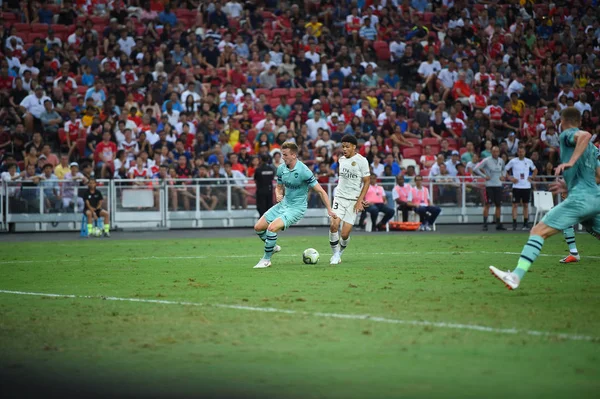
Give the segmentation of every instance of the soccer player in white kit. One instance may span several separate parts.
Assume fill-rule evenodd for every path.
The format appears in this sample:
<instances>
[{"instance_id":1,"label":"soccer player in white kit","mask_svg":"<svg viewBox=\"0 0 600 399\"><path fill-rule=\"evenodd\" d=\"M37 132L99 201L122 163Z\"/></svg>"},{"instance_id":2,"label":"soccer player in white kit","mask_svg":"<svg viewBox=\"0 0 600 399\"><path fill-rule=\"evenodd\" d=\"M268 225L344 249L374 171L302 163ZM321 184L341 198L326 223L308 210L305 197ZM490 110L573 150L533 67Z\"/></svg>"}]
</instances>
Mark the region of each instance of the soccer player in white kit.
<instances>
[{"instance_id":1,"label":"soccer player in white kit","mask_svg":"<svg viewBox=\"0 0 600 399\"><path fill-rule=\"evenodd\" d=\"M333 254L329 264L337 264L341 263L341 257L348 244L349 236L355 221L357 213L364 211L364 198L368 190L370 183L370 170L368 161L361 155L356 152L357 140L353 135L346 135L341 139L343 156L338 160L339 181L336 190L332 208L333 212L337 215L337 219L331 219L329 239ZM340 234L339 229L341 221L343 221L342 229Z\"/></svg>"},{"instance_id":2,"label":"soccer player in white kit","mask_svg":"<svg viewBox=\"0 0 600 399\"><path fill-rule=\"evenodd\" d=\"M506 173L511 172L512 176L510 179L513 183L512 198L512 206L513 230L517 230L517 223L518 205L522 202L523 210L523 215L524 221L522 230L529 230L529 226L528 219L529 215L528 208L531 196L531 181L537 174L537 170L534 164L530 159L525 157L525 147L519 147L517 152L518 158L512 158L505 167Z\"/></svg>"}]
</instances>

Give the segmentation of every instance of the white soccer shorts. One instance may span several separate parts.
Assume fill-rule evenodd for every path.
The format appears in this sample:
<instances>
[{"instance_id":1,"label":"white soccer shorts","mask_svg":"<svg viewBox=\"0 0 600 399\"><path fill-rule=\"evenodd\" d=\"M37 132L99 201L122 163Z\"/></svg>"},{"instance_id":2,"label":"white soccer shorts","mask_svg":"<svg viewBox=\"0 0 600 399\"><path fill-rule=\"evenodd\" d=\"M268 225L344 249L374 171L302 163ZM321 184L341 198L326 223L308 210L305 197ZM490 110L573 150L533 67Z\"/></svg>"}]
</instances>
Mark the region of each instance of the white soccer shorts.
<instances>
[{"instance_id":1,"label":"white soccer shorts","mask_svg":"<svg viewBox=\"0 0 600 399\"><path fill-rule=\"evenodd\" d=\"M354 212L354 208L356 204L356 200L349 200L335 197L333 201L332 211L345 223L349 223L350 225L354 225L356 218L356 213Z\"/></svg>"}]
</instances>

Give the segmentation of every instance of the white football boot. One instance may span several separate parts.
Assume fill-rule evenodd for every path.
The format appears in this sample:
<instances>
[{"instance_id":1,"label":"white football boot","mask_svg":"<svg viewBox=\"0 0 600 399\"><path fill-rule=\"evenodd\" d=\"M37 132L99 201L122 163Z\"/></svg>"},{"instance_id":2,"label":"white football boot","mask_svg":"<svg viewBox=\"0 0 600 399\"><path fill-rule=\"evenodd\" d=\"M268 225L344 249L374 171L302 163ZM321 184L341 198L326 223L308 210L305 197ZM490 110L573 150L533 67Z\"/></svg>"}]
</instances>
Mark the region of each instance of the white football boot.
<instances>
[{"instance_id":1,"label":"white football boot","mask_svg":"<svg viewBox=\"0 0 600 399\"><path fill-rule=\"evenodd\" d=\"M276 245L273 250L273 253L277 253L281 251L281 247L278 245Z\"/></svg>"},{"instance_id":2,"label":"white football boot","mask_svg":"<svg viewBox=\"0 0 600 399\"><path fill-rule=\"evenodd\" d=\"M336 265L341 263L341 253L342 252L338 251L334 253L330 260L330 265Z\"/></svg>"},{"instance_id":3,"label":"white football boot","mask_svg":"<svg viewBox=\"0 0 600 399\"><path fill-rule=\"evenodd\" d=\"M262 259L252 268L258 269L267 268L271 266L271 261L266 259Z\"/></svg>"},{"instance_id":4,"label":"white football boot","mask_svg":"<svg viewBox=\"0 0 600 399\"><path fill-rule=\"evenodd\" d=\"M489 269L492 274L499 280L502 281L509 290L513 290L517 289L520 283L520 280L518 276L510 271L504 272L498 269L493 266L490 266Z\"/></svg>"}]
</instances>

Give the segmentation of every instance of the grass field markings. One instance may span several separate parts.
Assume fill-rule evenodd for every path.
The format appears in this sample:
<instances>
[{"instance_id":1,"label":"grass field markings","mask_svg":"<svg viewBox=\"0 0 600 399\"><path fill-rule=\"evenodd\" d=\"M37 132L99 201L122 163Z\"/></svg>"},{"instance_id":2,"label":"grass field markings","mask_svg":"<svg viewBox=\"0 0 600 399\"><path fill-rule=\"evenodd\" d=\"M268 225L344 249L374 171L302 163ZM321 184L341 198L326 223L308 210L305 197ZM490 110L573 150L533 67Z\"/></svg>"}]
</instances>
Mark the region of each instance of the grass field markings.
<instances>
[{"instance_id":1,"label":"grass field markings","mask_svg":"<svg viewBox=\"0 0 600 399\"><path fill-rule=\"evenodd\" d=\"M346 314L319 312L309 312L269 307L256 307L244 305L218 304L209 304L193 302L135 298L128 298L105 296L95 296L29 292L5 290L0 290L2 294L79 299L100 299L109 301L130 302L169 305L177 305L207 307L268 313L275 313L336 319L370 321L379 323L440 328L515 335L520 334L573 341L587 341L600 342L600 337L532 330L524 330L513 328L498 328L480 325L466 324L447 322L435 322L423 320L409 320L393 319L377 316L354 314Z\"/></svg>"},{"instance_id":2,"label":"grass field markings","mask_svg":"<svg viewBox=\"0 0 600 399\"><path fill-rule=\"evenodd\" d=\"M353 255L360 256L373 256L408 255L454 255L458 254L475 255L520 255L520 253L514 252L472 251L431 251L385 252L357 253ZM243 258L255 258L261 255L255 254L241 255L221 255L216 254L212 255L186 256L158 256L134 257L107 259L109 261L127 261L150 260L174 260L197 259L220 258L230 259ZM81 259L56 259L54 260L16 260L0 261L0 265L17 264L42 263L69 262L81 262ZM300 257L302 254L277 254L276 257ZM539 257L564 257L564 255L552 254L540 254ZM583 259L600 259L600 256L585 256L584 254Z\"/></svg>"}]
</instances>

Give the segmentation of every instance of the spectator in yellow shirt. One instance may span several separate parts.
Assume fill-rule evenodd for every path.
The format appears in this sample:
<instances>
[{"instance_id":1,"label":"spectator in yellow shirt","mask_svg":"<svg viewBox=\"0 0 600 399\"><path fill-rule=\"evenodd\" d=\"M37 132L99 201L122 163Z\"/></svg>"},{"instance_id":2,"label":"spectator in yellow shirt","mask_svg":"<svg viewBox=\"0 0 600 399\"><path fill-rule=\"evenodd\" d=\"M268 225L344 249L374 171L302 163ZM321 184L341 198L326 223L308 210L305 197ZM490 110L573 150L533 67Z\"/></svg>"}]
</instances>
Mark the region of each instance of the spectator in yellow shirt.
<instances>
[{"instance_id":1,"label":"spectator in yellow shirt","mask_svg":"<svg viewBox=\"0 0 600 399\"><path fill-rule=\"evenodd\" d=\"M510 97L511 106L513 110L514 111L518 113L520 117L522 117L525 106L525 105L524 101L518 98L518 94L514 92L513 92Z\"/></svg>"},{"instance_id":2,"label":"spectator in yellow shirt","mask_svg":"<svg viewBox=\"0 0 600 399\"><path fill-rule=\"evenodd\" d=\"M321 36L323 29L323 24L318 21L317 16L313 15L311 18L310 22L305 25L306 30L307 28L307 33L311 34L311 31L314 37L318 38Z\"/></svg>"},{"instance_id":3,"label":"spectator in yellow shirt","mask_svg":"<svg viewBox=\"0 0 600 399\"><path fill-rule=\"evenodd\" d=\"M58 164L54 170L54 173L59 180L63 180L65 175L70 172L69 160L67 155L62 155L60 159L60 163Z\"/></svg>"}]
</instances>

